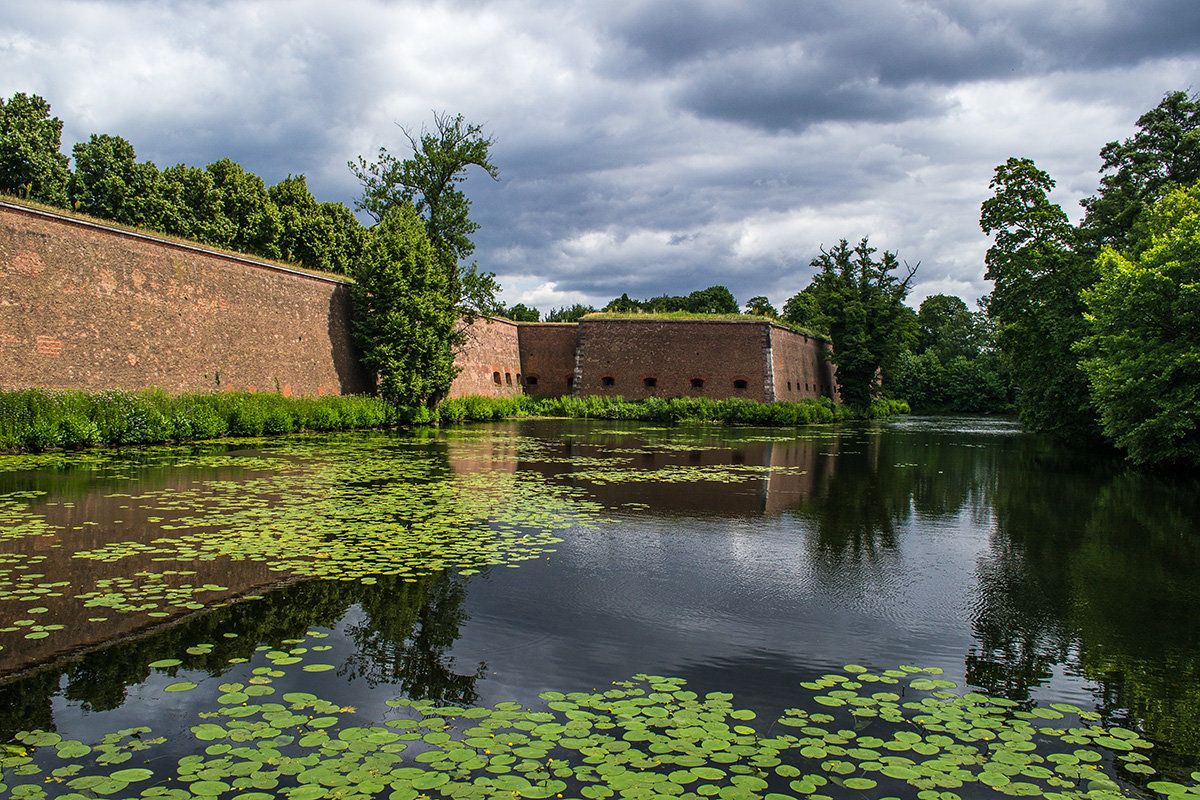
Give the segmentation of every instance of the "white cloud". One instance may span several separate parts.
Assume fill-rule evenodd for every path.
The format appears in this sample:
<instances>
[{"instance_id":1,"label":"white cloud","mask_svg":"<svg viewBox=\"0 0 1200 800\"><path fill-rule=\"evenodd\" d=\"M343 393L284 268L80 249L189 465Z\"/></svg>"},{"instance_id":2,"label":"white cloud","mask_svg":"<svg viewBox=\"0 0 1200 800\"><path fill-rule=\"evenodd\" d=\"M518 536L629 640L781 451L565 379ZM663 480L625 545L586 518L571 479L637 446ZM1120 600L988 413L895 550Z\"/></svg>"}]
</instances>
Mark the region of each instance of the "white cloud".
<instances>
[{"instance_id":1,"label":"white cloud","mask_svg":"<svg viewBox=\"0 0 1200 800\"><path fill-rule=\"evenodd\" d=\"M726 283L740 299L764 293L778 304L808 281L808 263L820 246L869 234L872 244L922 264L912 298L950 290L971 301L988 291L981 260L988 244L976 221L994 167L1010 156L1031 156L1060 182L1054 198L1077 219L1079 199L1096 189L1099 147L1133 132L1134 120L1170 90L1200 85L1200 37L1175 36L1153 17L1173 4L1176 27L1192 24L1196 14L1174 0L1109 3L1080 26L1081 6L1071 2L979 4L942 0L917 4L817 3L829 13L803 15L773 0L760 8L716 0L686 4L670 14L643 0L603 8L589 3L349 0L334 6L316 0L171 3L46 0L8 10L0 36L0 96L25 91L44 95L65 123L65 146L98 131L122 135L160 165L231 157L270 181L303 172L318 197L351 202L359 190L345 162L384 145L402 153L404 140L395 122L419 129L435 110L463 114L495 135L500 184L474 174L466 186L478 222L479 264L512 283L506 296L537 303L602 302L625 291L640 297ZM773 96L804 118L803 126L771 126L756 118ZM866 30L879 33L878 45L847 55ZM798 70L813 78L805 84L788 80ZM818 78L844 89L825 92Z\"/></svg>"}]
</instances>

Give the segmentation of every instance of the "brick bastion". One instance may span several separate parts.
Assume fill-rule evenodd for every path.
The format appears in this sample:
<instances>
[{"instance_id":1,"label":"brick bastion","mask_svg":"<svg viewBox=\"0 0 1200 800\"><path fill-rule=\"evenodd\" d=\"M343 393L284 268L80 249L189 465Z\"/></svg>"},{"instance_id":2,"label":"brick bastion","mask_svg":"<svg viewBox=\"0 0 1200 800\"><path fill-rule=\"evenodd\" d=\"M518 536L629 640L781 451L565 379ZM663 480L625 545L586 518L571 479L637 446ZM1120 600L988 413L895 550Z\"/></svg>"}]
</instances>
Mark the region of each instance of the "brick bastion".
<instances>
[{"instance_id":1,"label":"brick bastion","mask_svg":"<svg viewBox=\"0 0 1200 800\"><path fill-rule=\"evenodd\" d=\"M368 393L375 383L362 367L350 339L350 290L341 280L0 201L0 387L102 390L160 387L174 393L236 389L302 395ZM829 343L765 321L653 319L586 318L579 323L516 323L503 319L479 320L465 327L466 341L455 357L460 370L449 395L604 395L630 398L688 396L768 401L837 396Z\"/></svg>"}]
</instances>

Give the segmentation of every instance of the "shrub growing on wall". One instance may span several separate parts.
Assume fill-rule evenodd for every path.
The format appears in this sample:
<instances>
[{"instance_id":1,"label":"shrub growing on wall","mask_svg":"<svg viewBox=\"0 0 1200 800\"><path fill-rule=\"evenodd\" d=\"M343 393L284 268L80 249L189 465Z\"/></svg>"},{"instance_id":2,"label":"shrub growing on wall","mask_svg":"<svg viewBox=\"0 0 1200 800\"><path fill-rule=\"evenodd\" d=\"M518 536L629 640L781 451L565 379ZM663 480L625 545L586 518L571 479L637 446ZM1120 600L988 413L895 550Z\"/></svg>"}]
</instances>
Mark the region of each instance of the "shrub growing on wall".
<instances>
[{"instance_id":1,"label":"shrub growing on wall","mask_svg":"<svg viewBox=\"0 0 1200 800\"><path fill-rule=\"evenodd\" d=\"M453 349L462 335L457 328L458 317L450 279L428 239L423 222L409 203L388 212L369 232L363 254L356 267L352 292L354 311L353 331L366 367L378 375L380 393L387 401L402 407L432 406L447 394L455 373Z\"/></svg>"}]
</instances>

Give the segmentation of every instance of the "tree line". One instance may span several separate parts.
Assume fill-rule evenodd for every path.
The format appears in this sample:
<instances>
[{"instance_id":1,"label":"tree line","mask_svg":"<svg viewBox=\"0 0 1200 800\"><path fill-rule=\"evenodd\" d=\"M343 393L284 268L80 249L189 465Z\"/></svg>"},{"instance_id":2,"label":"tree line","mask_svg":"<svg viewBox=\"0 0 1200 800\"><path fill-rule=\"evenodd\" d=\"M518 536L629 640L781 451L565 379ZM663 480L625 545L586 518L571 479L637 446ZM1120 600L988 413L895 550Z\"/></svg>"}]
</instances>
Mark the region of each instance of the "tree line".
<instances>
[{"instance_id":1,"label":"tree line","mask_svg":"<svg viewBox=\"0 0 1200 800\"><path fill-rule=\"evenodd\" d=\"M20 93L0 100L0 193L257 256L280 259L352 277L353 333L366 367L378 374L380 395L398 407L433 407L447 392L455 373L454 356L465 340L459 319L495 309L495 276L466 261L475 249L470 237L478 227L468 216L470 203L459 187L469 166L478 166L495 179L498 172L488 159L492 139L459 116L435 113L433 130L405 131L413 153L400 159L381 146L373 161L360 157L348 165L364 188L355 208L372 216L376 224L364 227L350 210L340 203L318 202L309 192L304 176L290 176L272 187L227 157L201 168L178 164L162 171L150 161L138 161L132 144L117 135L97 134L73 146L71 159L60 151L62 124L42 97Z\"/></svg>"},{"instance_id":2,"label":"tree line","mask_svg":"<svg viewBox=\"0 0 1200 800\"><path fill-rule=\"evenodd\" d=\"M819 271L811 283L785 303L783 319L830 335L843 399L857 405L879 392L908 398L916 409L1000 410L1013 403L1024 427L1075 444L1110 442L1136 464L1200 467L1200 97L1177 90L1139 118L1134 136L1103 145L1100 190L1082 201L1085 216L1078 226L1048 196L1055 181L1030 159L1013 157L996 167L980 217L981 230L994 238L984 260L994 290L971 312L959 298L933 295L915 312L903 304L915 268L902 269L893 252L877 257L865 238L853 248L844 240L810 262Z\"/></svg>"},{"instance_id":3,"label":"tree line","mask_svg":"<svg viewBox=\"0 0 1200 800\"><path fill-rule=\"evenodd\" d=\"M915 311L905 304L916 269L861 239L853 247L845 238L810 261L818 274L777 313L764 296L747 302L749 313L776 317L829 337L843 401L864 408L880 393L912 398L915 407L983 411L1015 405L1024 427L1074 442L1109 441L1139 464L1200 464L1200 99L1175 91L1137 120L1137 134L1103 146L1100 189L1084 201L1085 219L1076 227L1048 196L1055 181L1028 158L1011 158L996 168L979 224L994 239L984 261L994 289L973 312L959 299L935 294ZM489 153L494 140L459 116L435 115L433 129L405 133L413 154L403 159L381 147L373 161L360 157L349 165L364 189L356 207L376 220L368 229L344 206L314 200L300 175L271 187L227 158L201 169L180 164L164 170L136 159L132 146L117 136L95 135L73 147L74 171L59 149L62 125L42 98L17 94L0 104L0 192L258 254L348 273L354 278L355 334L367 367L377 372L383 397L402 406L429 406L444 397L455 374L454 355L465 339L459 318L496 310L494 276L469 261L475 229L461 185L472 165L497 178ZM635 300L624 294L604 307L611 311L738 313L738 305L727 287L713 286L688 295ZM551 311L546 321L571 321L594 309L580 304ZM515 319L538 319L537 310L519 304L504 311Z\"/></svg>"},{"instance_id":4,"label":"tree line","mask_svg":"<svg viewBox=\"0 0 1200 800\"><path fill-rule=\"evenodd\" d=\"M0 192L134 227L139 227L265 258L282 259L315 269L348 275L364 246L365 230L350 209L339 203L317 201L308 189L305 176L290 176L268 188L263 179L226 157L200 168L180 163L161 170L151 161L138 161L133 145L121 136L97 133L71 147L71 158L60 152L62 121L51 115L50 105L41 96L18 93L7 100L0 98Z\"/></svg>"}]
</instances>

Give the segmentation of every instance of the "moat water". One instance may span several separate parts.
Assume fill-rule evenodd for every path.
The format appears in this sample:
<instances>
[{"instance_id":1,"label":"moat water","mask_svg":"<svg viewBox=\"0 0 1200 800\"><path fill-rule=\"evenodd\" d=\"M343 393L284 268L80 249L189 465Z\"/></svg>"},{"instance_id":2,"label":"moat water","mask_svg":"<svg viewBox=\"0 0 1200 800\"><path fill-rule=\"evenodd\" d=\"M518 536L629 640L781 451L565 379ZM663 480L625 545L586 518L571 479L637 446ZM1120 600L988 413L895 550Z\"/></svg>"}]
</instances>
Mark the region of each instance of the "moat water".
<instances>
[{"instance_id":1,"label":"moat water","mask_svg":"<svg viewBox=\"0 0 1200 800\"><path fill-rule=\"evenodd\" d=\"M906 418L893 421L790 430L573 421L526 420L410 434L354 434L104 453L0 457L0 743L35 729L88 744L141 725L164 738L157 763L205 750L185 733L215 707L244 704L256 677L278 698L288 692L318 695L361 724L388 719L397 696L467 707L512 702L539 708L539 692L601 692L640 673L681 678L694 693L725 692L766 720L797 704L798 686L852 663L877 672L905 665L939 668L945 680L1029 707L1065 703L1100 714L1100 723L1135 730L1155 743L1153 766L1181 780L1200 763L1200 490L1194 478L1139 474L1104 456L1065 453L1004 419ZM45 784L51 796L69 792L67 775Z\"/></svg>"}]
</instances>

